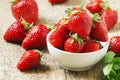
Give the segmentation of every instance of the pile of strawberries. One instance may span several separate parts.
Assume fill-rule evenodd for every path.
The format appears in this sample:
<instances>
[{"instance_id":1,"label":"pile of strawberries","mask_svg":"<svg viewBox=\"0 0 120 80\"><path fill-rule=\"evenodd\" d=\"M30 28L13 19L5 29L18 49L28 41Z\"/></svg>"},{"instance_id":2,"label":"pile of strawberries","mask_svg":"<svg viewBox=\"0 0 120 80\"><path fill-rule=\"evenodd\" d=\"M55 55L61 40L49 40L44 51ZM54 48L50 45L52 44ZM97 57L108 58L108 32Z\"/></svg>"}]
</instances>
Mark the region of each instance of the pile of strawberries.
<instances>
[{"instance_id":1,"label":"pile of strawberries","mask_svg":"<svg viewBox=\"0 0 120 80\"><path fill-rule=\"evenodd\" d=\"M93 0L88 3L86 7L87 9L88 10L83 9L82 7L80 8L69 8L66 10L67 16L68 14L67 18L63 18L56 24L56 28L52 34L51 33L50 39L50 43L55 47L62 50L70 52L81 53L90 52L98 50L102 48L104 46L101 46L100 41L106 42L107 40L108 42L108 31L117 23L118 17L117 11L116 11L112 9L108 6L108 2L105 2L101 0ZM87 10L91 13L92 16L90 16L87 12Z\"/></svg>"},{"instance_id":2,"label":"pile of strawberries","mask_svg":"<svg viewBox=\"0 0 120 80\"><path fill-rule=\"evenodd\" d=\"M11 24L11 25L7 30L4 35L4 40L8 41L6 42L18 43L22 44L22 47L27 50L27 51L23 53L19 62L18 61L17 68L20 70L24 70L29 69L35 67L36 67L40 64L41 56L41 52L40 52L37 50L34 49L41 49L45 47L46 47L46 37L48 33L49 33L51 29L48 28L44 25L39 23L39 24L36 23L38 19L38 6L35 0L16 0L15 2L15 0L12 2L11 11L13 15L16 20L16 21Z\"/></svg>"},{"instance_id":3,"label":"pile of strawberries","mask_svg":"<svg viewBox=\"0 0 120 80\"><path fill-rule=\"evenodd\" d=\"M106 2L104 5L104 2L100 0L94 0L87 5L87 9L91 12L96 14L93 14L92 18L88 15L87 11L81 8L74 8L66 10L68 17L66 18L62 18L56 25L55 24L56 28L50 37L50 41L53 46L59 49L71 52L90 52L98 50L101 48L102 48L99 41L107 41L108 39L107 29L108 30L109 30L116 24L118 16L117 17L117 12L108 7L104 7L106 6ZM15 17L16 21L12 23L5 33L3 37L7 42L16 43L20 43L23 48L27 51L22 54L20 61L18 61L17 68L22 71L23 70L24 70L36 67L40 64L41 58L41 52L38 52L40 51L36 49L41 49L45 47L46 47L46 38L47 34L51 31L51 29L44 25L39 23L37 25L38 15L38 6L35 0L15 0L12 2L11 11L12 12L14 19ZM68 0L48 0L49 2L53 4L55 3L59 3L67 1Z\"/></svg>"}]
</instances>

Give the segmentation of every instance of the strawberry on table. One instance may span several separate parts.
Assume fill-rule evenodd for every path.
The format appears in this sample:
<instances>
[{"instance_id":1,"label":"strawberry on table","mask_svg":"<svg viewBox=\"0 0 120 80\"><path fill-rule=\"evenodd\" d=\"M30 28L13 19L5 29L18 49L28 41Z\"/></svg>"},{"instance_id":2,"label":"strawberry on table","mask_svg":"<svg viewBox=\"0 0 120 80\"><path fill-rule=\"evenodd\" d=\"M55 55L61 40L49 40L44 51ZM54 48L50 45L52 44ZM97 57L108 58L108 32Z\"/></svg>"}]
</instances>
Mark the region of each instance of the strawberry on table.
<instances>
[{"instance_id":1,"label":"strawberry on table","mask_svg":"<svg viewBox=\"0 0 120 80\"><path fill-rule=\"evenodd\" d=\"M35 0L14 0L12 3L11 10L13 15L17 21L21 21L21 18L23 18L28 22L31 24L32 23L36 23L36 22L38 19L38 8L37 4Z\"/></svg>"},{"instance_id":2,"label":"strawberry on table","mask_svg":"<svg viewBox=\"0 0 120 80\"><path fill-rule=\"evenodd\" d=\"M25 52L24 52L22 56L21 57L21 58L18 63L17 66L17 67L20 71L27 70L33 68L38 67L39 63L40 65L41 57L41 53L37 50L30 50Z\"/></svg>"},{"instance_id":3,"label":"strawberry on table","mask_svg":"<svg viewBox=\"0 0 120 80\"><path fill-rule=\"evenodd\" d=\"M116 54L120 54L120 36L113 36L110 40L110 41L109 51L112 51L116 53Z\"/></svg>"},{"instance_id":4,"label":"strawberry on table","mask_svg":"<svg viewBox=\"0 0 120 80\"><path fill-rule=\"evenodd\" d=\"M105 41L104 42L108 40L108 34L106 24L99 16L99 14L95 13L97 14L94 14L92 18L93 18L93 24L92 29L90 35L91 38L94 39L101 41Z\"/></svg>"},{"instance_id":5,"label":"strawberry on table","mask_svg":"<svg viewBox=\"0 0 120 80\"><path fill-rule=\"evenodd\" d=\"M47 35L50 31L50 29L46 28L47 27L41 24L39 24L34 26L28 31L28 32L27 36L25 38L22 43L22 47L27 50L30 49L40 49L46 47L46 37Z\"/></svg>"},{"instance_id":6,"label":"strawberry on table","mask_svg":"<svg viewBox=\"0 0 120 80\"><path fill-rule=\"evenodd\" d=\"M64 43L67 39L69 36L69 30L66 23L62 20L61 20L56 24L56 28L55 31L51 34L50 39L50 43L55 47L59 49L63 49L64 47ZM65 20L65 19L64 18L64 20Z\"/></svg>"},{"instance_id":7,"label":"strawberry on table","mask_svg":"<svg viewBox=\"0 0 120 80\"><path fill-rule=\"evenodd\" d=\"M80 38L79 38L77 34L75 34L73 35L66 40L64 46L64 50L69 52L73 52L77 53L82 52L83 46L83 40Z\"/></svg>"},{"instance_id":8,"label":"strawberry on table","mask_svg":"<svg viewBox=\"0 0 120 80\"><path fill-rule=\"evenodd\" d=\"M105 9L101 15L101 17L105 22L107 26L107 30L109 30L114 27L115 23L116 24L118 20L118 15L117 11L110 9L106 9L106 11Z\"/></svg>"},{"instance_id":9,"label":"strawberry on table","mask_svg":"<svg viewBox=\"0 0 120 80\"><path fill-rule=\"evenodd\" d=\"M14 22L7 30L4 35L4 40L8 41L9 42L17 42L21 43L26 36L26 32L23 25L19 22L17 21L18 22Z\"/></svg>"},{"instance_id":10,"label":"strawberry on table","mask_svg":"<svg viewBox=\"0 0 120 80\"><path fill-rule=\"evenodd\" d=\"M91 52L96 51L100 49L100 43L97 41L87 41L84 45L82 53L83 52Z\"/></svg>"},{"instance_id":11,"label":"strawberry on table","mask_svg":"<svg viewBox=\"0 0 120 80\"><path fill-rule=\"evenodd\" d=\"M67 1L69 0L48 0L51 4L60 3L62 3Z\"/></svg>"},{"instance_id":12,"label":"strawberry on table","mask_svg":"<svg viewBox=\"0 0 120 80\"><path fill-rule=\"evenodd\" d=\"M68 22L68 27L73 33L77 33L80 37L85 38L89 35L91 30L92 20L86 11L81 9L80 10L76 10L75 8L75 10L71 12L70 10L70 13L67 14L72 14L71 17Z\"/></svg>"}]
</instances>

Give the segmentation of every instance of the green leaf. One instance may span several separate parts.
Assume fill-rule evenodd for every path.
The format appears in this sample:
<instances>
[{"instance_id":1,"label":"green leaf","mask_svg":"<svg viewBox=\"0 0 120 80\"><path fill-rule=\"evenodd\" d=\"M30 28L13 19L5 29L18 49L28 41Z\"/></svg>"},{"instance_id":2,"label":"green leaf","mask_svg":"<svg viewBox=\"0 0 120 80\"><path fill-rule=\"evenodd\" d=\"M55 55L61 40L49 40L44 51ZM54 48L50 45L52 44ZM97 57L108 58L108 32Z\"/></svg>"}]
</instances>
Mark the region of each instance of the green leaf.
<instances>
[{"instance_id":1,"label":"green leaf","mask_svg":"<svg viewBox=\"0 0 120 80\"><path fill-rule=\"evenodd\" d=\"M112 62L113 59L115 55L115 53L110 51L109 52L108 51L102 60L103 63L107 63Z\"/></svg>"},{"instance_id":2,"label":"green leaf","mask_svg":"<svg viewBox=\"0 0 120 80\"><path fill-rule=\"evenodd\" d=\"M114 64L113 69L116 70L120 70L120 64L119 63L115 63L117 64Z\"/></svg>"},{"instance_id":3,"label":"green leaf","mask_svg":"<svg viewBox=\"0 0 120 80\"><path fill-rule=\"evenodd\" d=\"M120 63L120 57L115 57L114 59L113 57L113 62L116 63Z\"/></svg>"},{"instance_id":4,"label":"green leaf","mask_svg":"<svg viewBox=\"0 0 120 80\"><path fill-rule=\"evenodd\" d=\"M107 64L103 69L103 73L106 77L107 74L108 76L111 71L113 66L113 63L109 63L111 64Z\"/></svg>"}]
</instances>

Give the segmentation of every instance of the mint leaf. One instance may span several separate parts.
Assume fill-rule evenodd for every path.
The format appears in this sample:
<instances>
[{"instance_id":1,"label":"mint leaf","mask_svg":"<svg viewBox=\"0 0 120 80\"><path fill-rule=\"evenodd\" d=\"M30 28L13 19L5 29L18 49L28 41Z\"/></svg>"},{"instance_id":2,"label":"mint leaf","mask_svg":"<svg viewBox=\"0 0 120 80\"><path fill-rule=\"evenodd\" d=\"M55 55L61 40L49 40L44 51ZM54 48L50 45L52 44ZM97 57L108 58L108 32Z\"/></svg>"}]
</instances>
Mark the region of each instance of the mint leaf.
<instances>
[{"instance_id":1,"label":"mint leaf","mask_svg":"<svg viewBox=\"0 0 120 80\"><path fill-rule=\"evenodd\" d=\"M113 63L109 63L111 64L107 64L103 69L103 73L106 77L107 74L108 76L111 71L113 66Z\"/></svg>"},{"instance_id":2,"label":"mint leaf","mask_svg":"<svg viewBox=\"0 0 120 80\"><path fill-rule=\"evenodd\" d=\"M109 51L109 53L108 51L102 60L103 63L107 63L112 62L113 59L115 55L115 53L111 51Z\"/></svg>"}]
</instances>

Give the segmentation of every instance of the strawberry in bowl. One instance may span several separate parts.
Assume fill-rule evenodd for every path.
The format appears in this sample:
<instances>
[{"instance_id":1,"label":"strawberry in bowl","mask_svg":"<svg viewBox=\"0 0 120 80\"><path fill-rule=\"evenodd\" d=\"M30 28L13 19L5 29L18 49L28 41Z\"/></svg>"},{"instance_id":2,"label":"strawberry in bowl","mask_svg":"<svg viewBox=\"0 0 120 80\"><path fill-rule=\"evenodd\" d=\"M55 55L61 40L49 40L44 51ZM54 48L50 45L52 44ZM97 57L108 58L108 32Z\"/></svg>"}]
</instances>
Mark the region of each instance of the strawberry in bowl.
<instances>
[{"instance_id":1,"label":"strawberry in bowl","mask_svg":"<svg viewBox=\"0 0 120 80\"><path fill-rule=\"evenodd\" d=\"M78 8L71 8L73 9L69 9L69 11L67 11L69 18L63 19L63 18L57 23L56 28L49 33L48 32L47 39L47 46L50 53L55 59L56 60L60 63L60 65L66 69L74 71L82 71L90 69L102 59L106 53L108 49L109 44L108 40L108 36L107 29L105 22L101 18L99 15L100 14L94 14L93 17L89 17L91 16L86 12L88 11Z\"/></svg>"}]
</instances>

